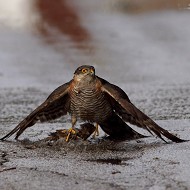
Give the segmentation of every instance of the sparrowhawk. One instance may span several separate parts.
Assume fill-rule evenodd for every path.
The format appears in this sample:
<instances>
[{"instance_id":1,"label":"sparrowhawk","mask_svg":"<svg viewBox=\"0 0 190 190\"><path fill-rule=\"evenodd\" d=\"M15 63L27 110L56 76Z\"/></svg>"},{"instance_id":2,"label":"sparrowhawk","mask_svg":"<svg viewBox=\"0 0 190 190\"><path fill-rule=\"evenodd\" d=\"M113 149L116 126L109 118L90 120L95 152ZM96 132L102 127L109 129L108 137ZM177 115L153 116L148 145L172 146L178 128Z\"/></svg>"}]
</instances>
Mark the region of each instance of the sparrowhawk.
<instances>
[{"instance_id":1,"label":"sparrowhawk","mask_svg":"<svg viewBox=\"0 0 190 190\"><path fill-rule=\"evenodd\" d=\"M41 122L53 120L69 113L71 115L72 127L69 131L66 141L68 141L70 134L75 133L75 125L78 119L79 120L95 124L100 126L104 132L114 139L120 138L127 139L140 135L125 123L129 123L145 129L152 133L152 132L161 139L165 141L163 136L175 142L182 142L185 141L173 135L166 130L162 128L140 110L132 103L125 92L117 86L95 75L95 70L93 66L83 65L76 69L73 79L71 81L60 86L52 92L46 100L14 128L11 132L4 136L1 140L5 139L16 133L15 140L22 134L25 129L34 125L37 121L41 121Z\"/></svg>"}]
</instances>

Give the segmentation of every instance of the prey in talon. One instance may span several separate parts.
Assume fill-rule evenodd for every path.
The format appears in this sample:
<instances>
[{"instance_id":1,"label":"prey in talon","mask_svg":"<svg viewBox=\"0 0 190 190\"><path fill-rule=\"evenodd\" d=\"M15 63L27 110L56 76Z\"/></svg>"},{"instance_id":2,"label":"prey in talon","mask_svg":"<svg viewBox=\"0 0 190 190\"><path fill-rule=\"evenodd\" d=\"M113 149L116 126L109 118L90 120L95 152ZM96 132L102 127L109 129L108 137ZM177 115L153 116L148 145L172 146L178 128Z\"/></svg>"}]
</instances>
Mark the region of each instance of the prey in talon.
<instances>
[{"instance_id":1,"label":"prey in talon","mask_svg":"<svg viewBox=\"0 0 190 190\"><path fill-rule=\"evenodd\" d=\"M75 133L71 133L70 135L70 139L75 139L79 138L85 140L89 137L95 132L96 128L93 124L89 123L83 123L85 124L81 124L79 128L75 128ZM69 130L67 129L63 129L59 130L56 130L56 132L50 133L49 138L51 140L57 140L63 138L67 138L69 133Z\"/></svg>"},{"instance_id":2,"label":"prey in talon","mask_svg":"<svg viewBox=\"0 0 190 190\"><path fill-rule=\"evenodd\" d=\"M149 117L137 108L130 100L126 93L119 87L101 78L95 74L95 70L94 66L84 65L77 68L74 73L73 79L54 90L45 101L16 126L10 133L9 133L0 139L4 140L16 133L15 140L28 128L31 127L39 121L40 122L48 121L56 119L69 113L72 121L72 128L68 132L67 136L65 137L67 142L76 132L75 126L77 121L79 120L90 123L97 123L96 130L97 133L98 126L113 139L120 139L124 140L145 137L132 129L127 123L128 123L147 130L152 134L154 134L161 139L166 142L165 138L175 142L182 142L184 141L161 127Z\"/></svg>"}]
</instances>

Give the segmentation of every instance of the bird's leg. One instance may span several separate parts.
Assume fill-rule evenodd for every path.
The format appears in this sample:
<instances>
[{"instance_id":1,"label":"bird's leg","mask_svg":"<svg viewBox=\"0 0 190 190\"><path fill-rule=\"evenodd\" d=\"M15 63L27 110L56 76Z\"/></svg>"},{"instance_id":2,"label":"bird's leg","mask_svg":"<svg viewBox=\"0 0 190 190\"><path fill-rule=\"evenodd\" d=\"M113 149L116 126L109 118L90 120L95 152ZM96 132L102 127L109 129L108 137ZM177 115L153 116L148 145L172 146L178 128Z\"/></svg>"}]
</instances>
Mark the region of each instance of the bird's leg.
<instances>
[{"instance_id":1,"label":"bird's leg","mask_svg":"<svg viewBox=\"0 0 190 190\"><path fill-rule=\"evenodd\" d=\"M94 132L93 137L94 138L96 138L94 137L99 136L99 132L98 125L97 122L95 126L96 128Z\"/></svg>"},{"instance_id":2,"label":"bird's leg","mask_svg":"<svg viewBox=\"0 0 190 190\"><path fill-rule=\"evenodd\" d=\"M75 123L76 125L77 118L73 116L72 115L71 121L72 119L72 127L68 130L68 134L66 138L66 142L68 142L71 134L76 134L76 131L74 129Z\"/></svg>"}]
</instances>

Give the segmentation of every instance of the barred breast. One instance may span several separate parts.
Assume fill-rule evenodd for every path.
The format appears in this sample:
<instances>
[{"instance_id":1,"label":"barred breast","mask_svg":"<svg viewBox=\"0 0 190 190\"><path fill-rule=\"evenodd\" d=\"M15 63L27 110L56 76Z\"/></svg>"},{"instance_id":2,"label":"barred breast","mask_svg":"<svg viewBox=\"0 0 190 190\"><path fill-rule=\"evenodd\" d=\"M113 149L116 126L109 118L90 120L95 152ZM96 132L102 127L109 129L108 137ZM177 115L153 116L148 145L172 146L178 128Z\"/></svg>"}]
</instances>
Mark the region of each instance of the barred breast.
<instances>
[{"instance_id":1,"label":"barred breast","mask_svg":"<svg viewBox=\"0 0 190 190\"><path fill-rule=\"evenodd\" d=\"M100 123L104 121L111 115L112 111L111 105L110 104L106 98L104 93L100 90L102 89L96 87L96 83L95 85L94 83L90 85L78 86L77 85L72 88L70 92L71 103L70 107L71 115L73 115L77 117L77 119L80 119L84 121L87 121Z\"/></svg>"}]
</instances>

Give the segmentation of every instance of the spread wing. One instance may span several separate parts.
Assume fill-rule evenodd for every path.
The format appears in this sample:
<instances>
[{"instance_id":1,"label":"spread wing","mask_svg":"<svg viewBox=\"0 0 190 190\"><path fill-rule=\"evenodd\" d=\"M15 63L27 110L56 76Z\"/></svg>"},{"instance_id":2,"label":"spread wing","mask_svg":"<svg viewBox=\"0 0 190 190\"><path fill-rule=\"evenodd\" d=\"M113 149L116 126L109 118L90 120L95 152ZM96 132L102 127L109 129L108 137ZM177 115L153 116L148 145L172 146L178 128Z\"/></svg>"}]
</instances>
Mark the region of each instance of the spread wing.
<instances>
[{"instance_id":1,"label":"spread wing","mask_svg":"<svg viewBox=\"0 0 190 190\"><path fill-rule=\"evenodd\" d=\"M103 79L99 78L102 84L102 91L104 91L109 99L115 111L123 120L139 127L143 128L147 130L152 134L152 132L158 136L161 139L166 142L163 138L162 136L164 136L169 139L175 142L181 142L185 141L173 135L166 130L162 128L157 124L150 118L145 114L133 105L126 94L122 89L117 86L110 83Z\"/></svg>"},{"instance_id":2,"label":"spread wing","mask_svg":"<svg viewBox=\"0 0 190 190\"><path fill-rule=\"evenodd\" d=\"M9 137L15 133L16 133L16 135L15 139L16 139L22 134L25 129L32 126L38 121L43 122L52 120L60 117L64 115L66 115L69 110L70 104L70 99L68 94L69 86L72 81L62 85L53 91L45 101L44 103L43 103L33 111L22 121L9 133L0 139L0 140L4 140Z\"/></svg>"}]
</instances>

